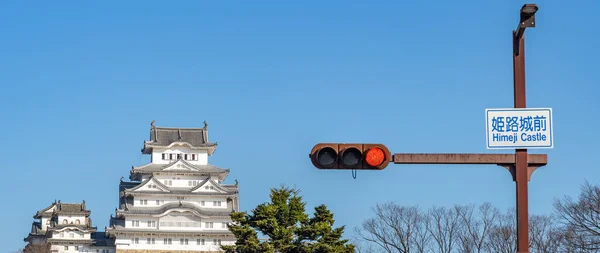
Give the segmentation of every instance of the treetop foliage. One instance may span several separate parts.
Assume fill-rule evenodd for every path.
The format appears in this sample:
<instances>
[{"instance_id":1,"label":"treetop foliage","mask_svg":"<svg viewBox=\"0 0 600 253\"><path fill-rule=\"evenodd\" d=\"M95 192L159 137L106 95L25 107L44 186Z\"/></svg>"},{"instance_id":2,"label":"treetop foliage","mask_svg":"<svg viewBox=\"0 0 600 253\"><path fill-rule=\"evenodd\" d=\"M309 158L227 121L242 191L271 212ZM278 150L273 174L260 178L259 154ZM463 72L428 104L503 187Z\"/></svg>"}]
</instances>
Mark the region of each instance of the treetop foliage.
<instances>
[{"instance_id":1,"label":"treetop foliage","mask_svg":"<svg viewBox=\"0 0 600 253\"><path fill-rule=\"evenodd\" d=\"M228 226L236 238L236 245L225 245L221 248L229 253L259 253L274 252L297 253L339 253L354 252L354 245L348 243L348 240L341 239L345 226L334 228L334 214L323 204L315 207L313 216L309 217L305 209L306 205L298 189L287 187L283 185L279 188L272 188L270 194L270 202L260 204L248 214L244 212L236 212L231 215L234 224ZM259 233L268 238L264 240L259 240Z\"/></svg>"}]
</instances>

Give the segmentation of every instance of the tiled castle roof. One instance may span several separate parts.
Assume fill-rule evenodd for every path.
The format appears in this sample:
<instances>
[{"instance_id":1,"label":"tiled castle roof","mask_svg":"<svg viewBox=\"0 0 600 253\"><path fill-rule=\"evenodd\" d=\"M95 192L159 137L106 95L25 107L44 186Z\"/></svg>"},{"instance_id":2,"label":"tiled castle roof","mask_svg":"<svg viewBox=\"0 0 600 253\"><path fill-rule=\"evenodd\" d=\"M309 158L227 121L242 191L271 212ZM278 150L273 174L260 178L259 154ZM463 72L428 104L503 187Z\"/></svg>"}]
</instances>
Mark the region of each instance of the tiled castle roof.
<instances>
[{"instance_id":1,"label":"tiled castle roof","mask_svg":"<svg viewBox=\"0 0 600 253\"><path fill-rule=\"evenodd\" d=\"M82 215L89 216L91 212L86 209L85 200L81 203L63 203L59 200L58 202L54 202L49 206L37 212L34 216L34 218L48 217L52 217L56 215L61 214ZM54 210L51 212L47 212L51 209Z\"/></svg>"},{"instance_id":2,"label":"tiled castle roof","mask_svg":"<svg viewBox=\"0 0 600 253\"><path fill-rule=\"evenodd\" d=\"M153 148L160 147L162 148L167 147L174 143L186 143L191 149L208 148L210 155L215 149L218 143L211 143L208 139L208 124L204 122L204 128L180 128L158 127L157 128L152 120L150 132L150 140L144 142L144 146L142 149L142 153L147 154L151 154Z\"/></svg>"}]
</instances>

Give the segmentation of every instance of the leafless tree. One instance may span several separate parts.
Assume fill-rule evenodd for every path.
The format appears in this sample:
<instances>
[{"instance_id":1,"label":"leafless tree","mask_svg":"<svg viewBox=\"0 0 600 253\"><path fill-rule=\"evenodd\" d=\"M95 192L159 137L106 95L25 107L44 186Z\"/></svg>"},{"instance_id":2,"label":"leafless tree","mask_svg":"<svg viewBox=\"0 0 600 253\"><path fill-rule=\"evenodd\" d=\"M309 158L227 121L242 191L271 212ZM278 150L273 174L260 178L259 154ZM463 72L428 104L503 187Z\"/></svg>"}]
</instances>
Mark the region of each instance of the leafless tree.
<instances>
[{"instance_id":1,"label":"leafless tree","mask_svg":"<svg viewBox=\"0 0 600 253\"><path fill-rule=\"evenodd\" d=\"M460 230L460 219L457 208L433 207L429 212L429 222L426 224L433 241L435 252L444 253L448 253L453 252L458 237L458 233Z\"/></svg>"},{"instance_id":2,"label":"leafless tree","mask_svg":"<svg viewBox=\"0 0 600 253\"><path fill-rule=\"evenodd\" d=\"M499 215L491 229L487 239L484 244L485 251L492 253L512 253L517 252L516 245L516 217L515 212L517 211L513 208L506 213Z\"/></svg>"},{"instance_id":3,"label":"leafless tree","mask_svg":"<svg viewBox=\"0 0 600 253\"><path fill-rule=\"evenodd\" d=\"M383 204L379 204L374 208L375 216L364 221L361 227L357 229L357 233L361 239L377 245L386 252L395 252L406 253L415 252L422 253L427 252L428 234L426 228L426 224L427 218L423 215L418 207L414 206L404 207L392 202Z\"/></svg>"},{"instance_id":4,"label":"leafless tree","mask_svg":"<svg viewBox=\"0 0 600 253\"><path fill-rule=\"evenodd\" d=\"M554 204L557 215L561 218L562 223L564 226L563 231L569 231L564 241L572 247L580 250L584 250L596 252L600 250L600 186L590 184L586 181L582 187L578 200L574 200L567 196L561 199L557 199Z\"/></svg>"},{"instance_id":5,"label":"leafless tree","mask_svg":"<svg viewBox=\"0 0 600 253\"><path fill-rule=\"evenodd\" d=\"M457 206L455 207L460 218L460 231L458 236L459 240L458 245L459 251L463 253L473 253L475 252L480 253L484 252L484 247L487 239L497 218L500 214L498 209L494 207L489 203L486 202L477 207L473 204L464 206Z\"/></svg>"},{"instance_id":6,"label":"leafless tree","mask_svg":"<svg viewBox=\"0 0 600 253\"><path fill-rule=\"evenodd\" d=\"M372 243L365 243L362 239L358 238L358 240L353 240L352 243L355 247L355 252L358 253L374 253L379 252L375 249L374 248Z\"/></svg>"},{"instance_id":7,"label":"leafless tree","mask_svg":"<svg viewBox=\"0 0 600 253\"><path fill-rule=\"evenodd\" d=\"M553 217L549 216L539 215L534 215L529 218L529 227L530 247L530 251L536 253L554 253L559 252L560 247L564 237L563 233L557 225L556 221Z\"/></svg>"}]
</instances>

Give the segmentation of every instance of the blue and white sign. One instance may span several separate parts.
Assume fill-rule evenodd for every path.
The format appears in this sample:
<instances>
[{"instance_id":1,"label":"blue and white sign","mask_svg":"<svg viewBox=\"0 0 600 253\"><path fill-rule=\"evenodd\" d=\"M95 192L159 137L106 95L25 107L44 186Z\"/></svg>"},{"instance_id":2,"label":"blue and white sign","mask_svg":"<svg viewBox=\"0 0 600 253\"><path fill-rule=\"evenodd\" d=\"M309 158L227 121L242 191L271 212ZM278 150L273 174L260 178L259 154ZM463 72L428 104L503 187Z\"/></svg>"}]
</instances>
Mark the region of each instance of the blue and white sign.
<instances>
[{"instance_id":1,"label":"blue and white sign","mask_svg":"<svg viewBox=\"0 0 600 253\"><path fill-rule=\"evenodd\" d=\"M508 108L506 109L485 109L486 119L486 144L488 149L521 149L544 148L553 148L552 108Z\"/></svg>"}]
</instances>

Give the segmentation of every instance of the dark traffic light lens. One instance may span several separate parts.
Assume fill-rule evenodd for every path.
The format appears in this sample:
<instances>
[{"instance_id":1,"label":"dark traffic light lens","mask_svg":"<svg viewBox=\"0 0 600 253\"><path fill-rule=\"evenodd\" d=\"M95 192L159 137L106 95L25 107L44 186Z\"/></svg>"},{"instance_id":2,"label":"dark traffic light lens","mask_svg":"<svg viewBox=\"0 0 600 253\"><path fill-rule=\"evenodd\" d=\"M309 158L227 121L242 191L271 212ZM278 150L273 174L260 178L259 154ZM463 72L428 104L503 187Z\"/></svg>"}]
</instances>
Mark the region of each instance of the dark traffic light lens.
<instances>
[{"instance_id":1,"label":"dark traffic light lens","mask_svg":"<svg viewBox=\"0 0 600 253\"><path fill-rule=\"evenodd\" d=\"M327 167L331 166L335 163L337 159L337 155L336 151L332 148L331 147L327 147L318 151L317 156L317 162L323 166Z\"/></svg>"},{"instance_id":2,"label":"dark traffic light lens","mask_svg":"<svg viewBox=\"0 0 600 253\"><path fill-rule=\"evenodd\" d=\"M362 154L361 151L355 148L348 148L343 152L342 157L342 162L345 166L350 167L354 167L360 164L362 158Z\"/></svg>"}]
</instances>

